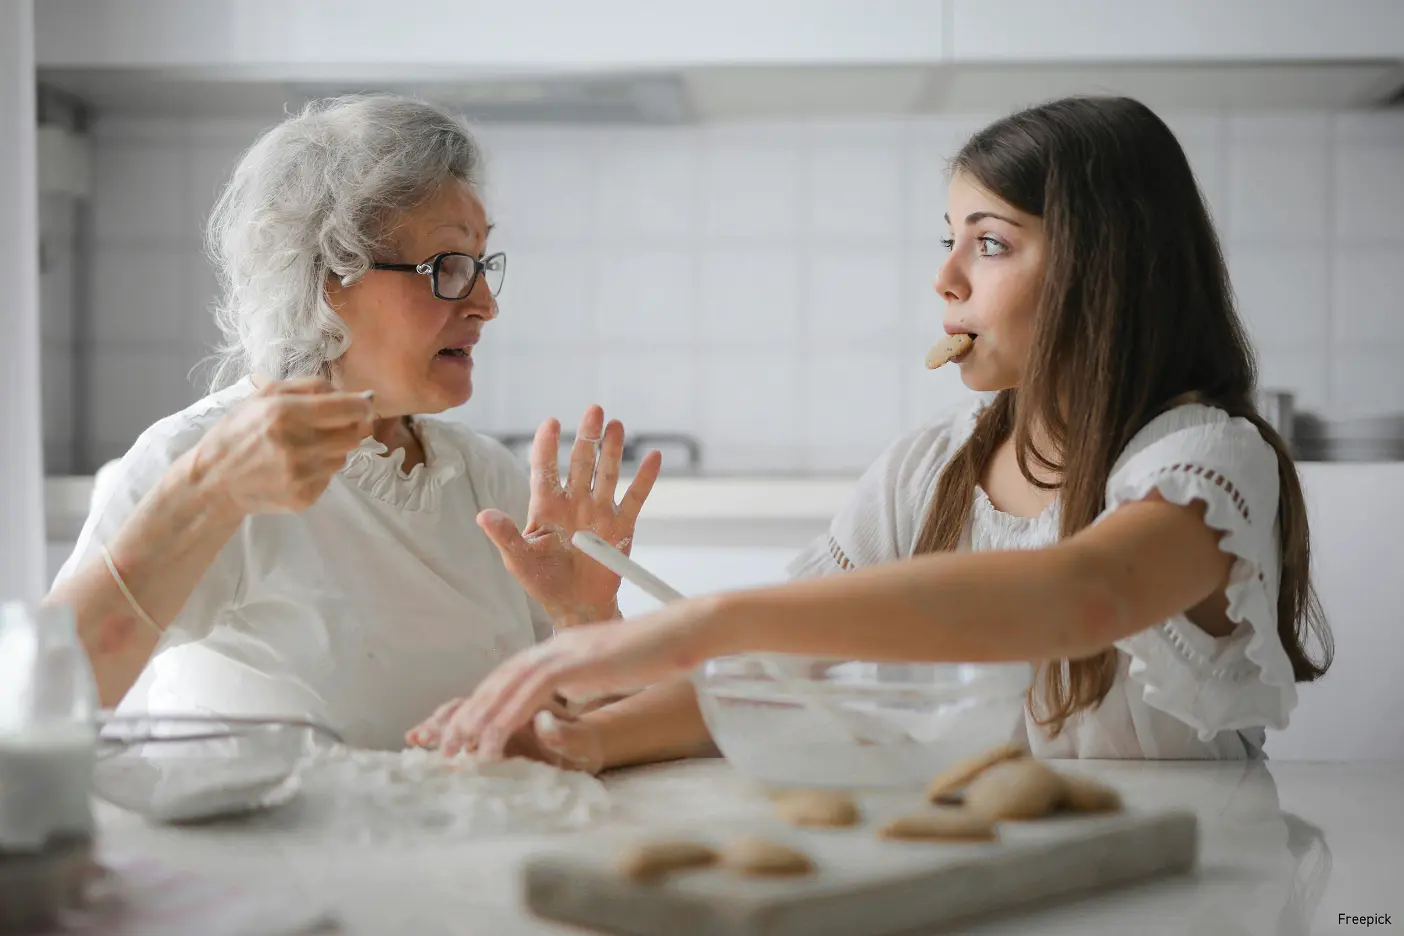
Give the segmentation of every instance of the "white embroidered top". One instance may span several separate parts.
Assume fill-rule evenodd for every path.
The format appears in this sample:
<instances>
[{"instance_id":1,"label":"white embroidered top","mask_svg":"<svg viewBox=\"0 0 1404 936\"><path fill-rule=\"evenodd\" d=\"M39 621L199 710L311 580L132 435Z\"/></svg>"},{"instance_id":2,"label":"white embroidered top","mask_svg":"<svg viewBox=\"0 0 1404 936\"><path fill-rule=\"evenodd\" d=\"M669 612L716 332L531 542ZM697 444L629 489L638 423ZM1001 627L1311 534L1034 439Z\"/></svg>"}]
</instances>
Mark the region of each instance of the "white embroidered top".
<instances>
[{"instance_id":1,"label":"white embroidered top","mask_svg":"<svg viewBox=\"0 0 1404 936\"><path fill-rule=\"evenodd\" d=\"M1174 504L1205 503L1207 524L1223 533L1221 548L1236 557L1227 590L1228 616L1237 625L1229 636L1213 638L1183 617L1174 618L1117 642L1119 667L1114 686L1098 708L1075 716L1054 740L1027 714L1018 739L1027 738L1033 753L1045 757L1196 759L1261 757L1266 728L1284 729L1297 698L1291 663L1277 633L1277 597L1281 571L1277 516L1279 485L1277 456L1252 423L1204 405L1188 404L1169 410L1140 430L1116 462L1106 491L1106 513L1156 492ZM969 437L979 412L993 395L985 395L896 442L865 472L850 503L833 522L829 533L808 546L789 567L793 577L812 577L912 556L942 468ZM978 487L962 550L1040 549L1058 539L1058 502L1033 519L1000 513Z\"/></svg>"},{"instance_id":2,"label":"white embroidered top","mask_svg":"<svg viewBox=\"0 0 1404 936\"><path fill-rule=\"evenodd\" d=\"M166 630L150 663L119 706L122 712L191 713L239 716L290 715L323 721L355 747L401 749L404 733L446 701L470 691L499 661L551 634L550 618L522 590L474 520L481 508L498 507L523 524L529 497L528 478L503 446L448 421L417 417L415 427L427 460L405 473L402 449L386 456L386 446L367 437L314 506L300 513L253 515L244 521ZM232 407L253 393L247 379L155 424L142 435L122 460L99 478L90 515L59 580L99 552L170 465Z\"/></svg>"}]
</instances>

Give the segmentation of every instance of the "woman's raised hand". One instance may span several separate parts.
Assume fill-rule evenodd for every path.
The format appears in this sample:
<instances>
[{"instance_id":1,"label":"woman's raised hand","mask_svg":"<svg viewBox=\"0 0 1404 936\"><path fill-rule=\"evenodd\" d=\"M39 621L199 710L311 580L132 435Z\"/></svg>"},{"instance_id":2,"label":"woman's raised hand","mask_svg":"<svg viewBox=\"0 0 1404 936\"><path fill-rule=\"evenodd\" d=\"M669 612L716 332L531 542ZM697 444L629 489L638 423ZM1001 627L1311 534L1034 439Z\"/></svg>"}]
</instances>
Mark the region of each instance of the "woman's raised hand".
<instances>
[{"instance_id":1,"label":"woman's raised hand","mask_svg":"<svg viewBox=\"0 0 1404 936\"><path fill-rule=\"evenodd\" d=\"M371 433L374 416L372 400L364 394L335 391L327 381L313 377L268 383L217 422L191 452L190 468L196 478L222 493L244 514L302 511L316 502L361 440Z\"/></svg>"},{"instance_id":2,"label":"woman's raised hand","mask_svg":"<svg viewBox=\"0 0 1404 936\"><path fill-rule=\"evenodd\" d=\"M624 426L615 419L606 424L602 408L593 405L583 415L571 454L567 480L562 484L558 467L560 424L550 419L536 433L532 455L531 495L525 531L519 530L511 518L499 510L483 510L477 522L499 549L506 566L560 627L617 617L616 599L620 578L569 544L575 532L589 529L627 554L631 548L636 520L661 470L661 453L651 452L643 459L625 495L616 503L624 443Z\"/></svg>"}]
</instances>

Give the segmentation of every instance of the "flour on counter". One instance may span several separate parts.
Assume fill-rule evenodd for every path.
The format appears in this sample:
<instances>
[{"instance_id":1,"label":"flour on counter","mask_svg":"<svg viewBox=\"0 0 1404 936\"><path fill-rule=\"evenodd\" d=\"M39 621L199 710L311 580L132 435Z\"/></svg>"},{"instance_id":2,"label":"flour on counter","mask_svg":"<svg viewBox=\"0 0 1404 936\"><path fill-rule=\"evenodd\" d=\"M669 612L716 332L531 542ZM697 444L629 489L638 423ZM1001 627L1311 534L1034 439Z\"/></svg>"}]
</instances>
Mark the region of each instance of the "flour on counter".
<instances>
[{"instance_id":1,"label":"flour on counter","mask_svg":"<svg viewBox=\"0 0 1404 936\"><path fill-rule=\"evenodd\" d=\"M566 771L522 758L488 762L465 753L449 759L432 750L410 749L398 752L372 751L336 746L316 751L302 769L302 810L317 828L362 841L476 837L565 831L589 825L612 810L609 795L600 780L585 773Z\"/></svg>"}]
</instances>

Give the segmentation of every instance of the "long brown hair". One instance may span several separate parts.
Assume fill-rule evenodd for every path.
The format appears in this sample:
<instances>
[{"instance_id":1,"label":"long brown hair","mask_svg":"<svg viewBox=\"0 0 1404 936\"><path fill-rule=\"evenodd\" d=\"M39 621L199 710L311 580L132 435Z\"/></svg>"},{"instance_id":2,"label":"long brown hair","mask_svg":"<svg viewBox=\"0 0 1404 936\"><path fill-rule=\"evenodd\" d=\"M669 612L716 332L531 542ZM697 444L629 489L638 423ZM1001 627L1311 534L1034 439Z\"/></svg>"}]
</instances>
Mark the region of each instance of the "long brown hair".
<instances>
[{"instance_id":1,"label":"long brown hair","mask_svg":"<svg viewBox=\"0 0 1404 936\"><path fill-rule=\"evenodd\" d=\"M1277 625L1298 682L1316 680L1330 667L1332 639L1309 579L1310 546L1304 497L1288 445L1257 411L1254 398L1257 376L1253 350L1237 314L1220 244L1187 159L1173 133L1148 107L1128 98L1071 98L1036 106L1000 120L974 135L950 165L1011 206L1043 219L1048 249L1032 349L1018 390L1003 390L980 414L970 438L941 474L916 552L956 550L970 516L974 491L995 451L1012 436L1021 473L1035 486L1058 490L1061 537L1067 538L1090 525L1103 509L1106 488L1114 463L1138 430L1178 401L1194 399L1250 420L1278 455L1282 570ZM1058 735L1071 715L1098 706L1116 679L1117 653L1111 647L1091 657L1045 664L1029 693L1036 722ZM1314 635L1323 649L1318 660L1306 653L1307 635ZM1055 483L1036 480L1033 465L1058 478ZM1048 442L1048 451L1034 446L1034 425ZM1035 688L1042 686L1041 706L1035 706Z\"/></svg>"}]
</instances>

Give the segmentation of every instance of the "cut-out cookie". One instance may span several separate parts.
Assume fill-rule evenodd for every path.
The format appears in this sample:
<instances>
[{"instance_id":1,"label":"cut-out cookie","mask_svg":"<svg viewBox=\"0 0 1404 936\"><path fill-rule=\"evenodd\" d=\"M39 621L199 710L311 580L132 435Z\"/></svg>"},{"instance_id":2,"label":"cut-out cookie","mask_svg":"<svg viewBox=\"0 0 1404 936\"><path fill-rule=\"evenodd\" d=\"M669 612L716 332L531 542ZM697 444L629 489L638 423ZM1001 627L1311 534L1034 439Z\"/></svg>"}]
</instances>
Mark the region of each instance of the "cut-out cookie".
<instances>
[{"instance_id":1,"label":"cut-out cookie","mask_svg":"<svg viewBox=\"0 0 1404 936\"><path fill-rule=\"evenodd\" d=\"M669 840L641 843L629 847L620 854L617 864L619 871L627 877L636 880L654 880L674 871L709 866L716 863L718 856L716 850L702 843L684 840Z\"/></svg>"},{"instance_id":2,"label":"cut-out cookie","mask_svg":"<svg viewBox=\"0 0 1404 936\"><path fill-rule=\"evenodd\" d=\"M932 780L928 788L927 799L933 803L956 794L983 772L996 764L1026 756L1029 752L1024 748L1011 743L1002 745L958 762L943 771Z\"/></svg>"},{"instance_id":3,"label":"cut-out cookie","mask_svg":"<svg viewBox=\"0 0 1404 936\"><path fill-rule=\"evenodd\" d=\"M796 826L827 827L846 827L856 825L860 818L859 808L850 795L838 791L798 789L785 792L775 797L775 815L783 821Z\"/></svg>"},{"instance_id":4,"label":"cut-out cookie","mask_svg":"<svg viewBox=\"0 0 1404 936\"><path fill-rule=\"evenodd\" d=\"M1064 774L1062 778L1064 787L1058 807L1073 813L1094 814L1118 812L1122 809L1122 801L1120 795L1115 789L1088 778Z\"/></svg>"},{"instance_id":5,"label":"cut-out cookie","mask_svg":"<svg viewBox=\"0 0 1404 936\"><path fill-rule=\"evenodd\" d=\"M980 774L965 788L964 805L968 810L994 821L1035 819L1046 815L1052 811L1062 798L1065 787L1061 776L1045 764L1033 758L1021 758L996 764Z\"/></svg>"},{"instance_id":6,"label":"cut-out cookie","mask_svg":"<svg viewBox=\"0 0 1404 936\"><path fill-rule=\"evenodd\" d=\"M891 821L880 830L879 835L887 839L910 840L984 841L995 839L996 834L995 824L991 820L964 809L944 807L902 816Z\"/></svg>"},{"instance_id":7,"label":"cut-out cookie","mask_svg":"<svg viewBox=\"0 0 1404 936\"><path fill-rule=\"evenodd\" d=\"M787 845L749 836L743 836L728 843L721 852L720 859L722 866L737 873L748 876L788 876L808 874L814 872L814 864L806 854Z\"/></svg>"}]
</instances>

